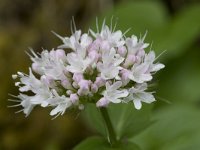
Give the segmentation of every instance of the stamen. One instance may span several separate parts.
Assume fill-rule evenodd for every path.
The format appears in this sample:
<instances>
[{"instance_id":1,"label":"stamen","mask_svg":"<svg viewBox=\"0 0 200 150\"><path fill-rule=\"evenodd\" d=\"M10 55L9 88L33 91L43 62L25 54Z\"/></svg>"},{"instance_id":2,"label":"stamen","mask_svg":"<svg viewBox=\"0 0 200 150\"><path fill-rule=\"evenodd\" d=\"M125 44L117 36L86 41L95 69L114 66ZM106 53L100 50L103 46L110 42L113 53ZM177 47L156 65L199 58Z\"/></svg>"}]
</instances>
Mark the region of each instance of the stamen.
<instances>
[{"instance_id":1,"label":"stamen","mask_svg":"<svg viewBox=\"0 0 200 150\"><path fill-rule=\"evenodd\" d=\"M101 31L103 31L103 30L105 26L106 18L104 18Z\"/></svg>"},{"instance_id":2,"label":"stamen","mask_svg":"<svg viewBox=\"0 0 200 150\"><path fill-rule=\"evenodd\" d=\"M98 22L98 18L96 16L96 25L97 33L99 33L99 29Z\"/></svg>"},{"instance_id":3,"label":"stamen","mask_svg":"<svg viewBox=\"0 0 200 150\"><path fill-rule=\"evenodd\" d=\"M12 105L6 106L9 108L17 107L21 105L22 104L15 104L17 105Z\"/></svg>"},{"instance_id":4,"label":"stamen","mask_svg":"<svg viewBox=\"0 0 200 150\"><path fill-rule=\"evenodd\" d=\"M118 18L115 19L115 24L112 32L114 32L117 26L118 20Z\"/></svg>"},{"instance_id":5,"label":"stamen","mask_svg":"<svg viewBox=\"0 0 200 150\"><path fill-rule=\"evenodd\" d=\"M122 36L126 38L125 35L126 34L132 29L130 28L128 29L124 32Z\"/></svg>"},{"instance_id":6,"label":"stamen","mask_svg":"<svg viewBox=\"0 0 200 150\"><path fill-rule=\"evenodd\" d=\"M56 116L51 119L52 120L56 119L60 114L61 116L61 112L59 112Z\"/></svg>"},{"instance_id":7,"label":"stamen","mask_svg":"<svg viewBox=\"0 0 200 150\"><path fill-rule=\"evenodd\" d=\"M12 77L13 79L17 79L18 76L15 74L13 74Z\"/></svg>"},{"instance_id":8,"label":"stamen","mask_svg":"<svg viewBox=\"0 0 200 150\"><path fill-rule=\"evenodd\" d=\"M154 61L156 61L160 56L164 54L167 50L165 50L159 54L155 59Z\"/></svg>"},{"instance_id":9,"label":"stamen","mask_svg":"<svg viewBox=\"0 0 200 150\"><path fill-rule=\"evenodd\" d=\"M74 16L73 15L72 20L74 31L75 32L77 30L76 27Z\"/></svg>"},{"instance_id":10,"label":"stamen","mask_svg":"<svg viewBox=\"0 0 200 150\"><path fill-rule=\"evenodd\" d=\"M110 28L111 34L113 32L112 29L113 18L113 14L111 18L111 23Z\"/></svg>"},{"instance_id":11,"label":"stamen","mask_svg":"<svg viewBox=\"0 0 200 150\"><path fill-rule=\"evenodd\" d=\"M38 57L34 51L30 46L29 48L30 52L32 53L34 57L38 58Z\"/></svg>"},{"instance_id":12,"label":"stamen","mask_svg":"<svg viewBox=\"0 0 200 150\"><path fill-rule=\"evenodd\" d=\"M54 35L58 37L59 39L64 40L64 38L55 32L53 31L51 31Z\"/></svg>"},{"instance_id":13,"label":"stamen","mask_svg":"<svg viewBox=\"0 0 200 150\"><path fill-rule=\"evenodd\" d=\"M17 102L21 102L21 100L13 99L8 99L8 101Z\"/></svg>"},{"instance_id":14,"label":"stamen","mask_svg":"<svg viewBox=\"0 0 200 150\"><path fill-rule=\"evenodd\" d=\"M8 93L8 95L15 98L19 98L19 97L12 94Z\"/></svg>"},{"instance_id":15,"label":"stamen","mask_svg":"<svg viewBox=\"0 0 200 150\"><path fill-rule=\"evenodd\" d=\"M20 110L15 112L16 114L21 112L25 110L23 109Z\"/></svg>"},{"instance_id":16,"label":"stamen","mask_svg":"<svg viewBox=\"0 0 200 150\"><path fill-rule=\"evenodd\" d=\"M72 36L74 33L73 28L73 24L71 19L70 24L70 28Z\"/></svg>"}]
</instances>

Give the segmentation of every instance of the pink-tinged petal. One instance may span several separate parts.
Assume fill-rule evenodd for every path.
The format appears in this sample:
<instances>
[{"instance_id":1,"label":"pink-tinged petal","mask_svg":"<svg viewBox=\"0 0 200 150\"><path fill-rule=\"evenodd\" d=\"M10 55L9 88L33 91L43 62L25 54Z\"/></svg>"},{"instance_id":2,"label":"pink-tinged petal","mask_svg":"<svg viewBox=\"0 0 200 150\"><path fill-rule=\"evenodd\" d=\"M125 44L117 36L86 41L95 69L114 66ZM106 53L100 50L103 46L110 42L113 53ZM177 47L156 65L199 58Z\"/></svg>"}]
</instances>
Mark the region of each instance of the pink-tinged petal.
<instances>
[{"instance_id":1,"label":"pink-tinged petal","mask_svg":"<svg viewBox=\"0 0 200 150\"><path fill-rule=\"evenodd\" d=\"M122 57L126 57L125 56L127 52L127 50L125 46L122 46L118 48L118 55L119 53Z\"/></svg>"},{"instance_id":2,"label":"pink-tinged petal","mask_svg":"<svg viewBox=\"0 0 200 150\"><path fill-rule=\"evenodd\" d=\"M101 77L96 77L95 84L99 87L101 87L105 85L106 81L107 80L105 80Z\"/></svg>"},{"instance_id":3,"label":"pink-tinged petal","mask_svg":"<svg viewBox=\"0 0 200 150\"><path fill-rule=\"evenodd\" d=\"M67 78L63 80L61 80L61 84L64 88L69 89L73 88L72 87L71 83Z\"/></svg>"},{"instance_id":4,"label":"pink-tinged petal","mask_svg":"<svg viewBox=\"0 0 200 150\"><path fill-rule=\"evenodd\" d=\"M81 73L74 73L73 78L74 81L78 83L83 79L83 74Z\"/></svg>"},{"instance_id":5,"label":"pink-tinged petal","mask_svg":"<svg viewBox=\"0 0 200 150\"><path fill-rule=\"evenodd\" d=\"M159 70L164 68L166 66L162 64L157 64L153 65L153 66L151 70L151 72L154 72L159 71Z\"/></svg>"},{"instance_id":6,"label":"pink-tinged petal","mask_svg":"<svg viewBox=\"0 0 200 150\"><path fill-rule=\"evenodd\" d=\"M134 99L133 101L135 108L139 110L140 108L141 110L142 105L141 101L138 99Z\"/></svg>"},{"instance_id":7,"label":"pink-tinged petal","mask_svg":"<svg viewBox=\"0 0 200 150\"><path fill-rule=\"evenodd\" d=\"M87 80L82 79L78 84L80 88L79 87L78 93L80 96L87 95L89 93L90 89L91 82Z\"/></svg>"},{"instance_id":8,"label":"pink-tinged petal","mask_svg":"<svg viewBox=\"0 0 200 150\"><path fill-rule=\"evenodd\" d=\"M98 90L98 86L96 84L92 84L91 87L91 91L92 93L96 93Z\"/></svg>"},{"instance_id":9,"label":"pink-tinged petal","mask_svg":"<svg viewBox=\"0 0 200 150\"><path fill-rule=\"evenodd\" d=\"M55 51L56 53L56 57L59 59L64 59L66 57L65 52L64 50L60 49L59 49Z\"/></svg>"},{"instance_id":10,"label":"pink-tinged petal","mask_svg":"<svg viewBox=\"0 0 200 150\"><path fill-rule=\"evenodd\" d=\"M98 102L97 100L96 106L99 107L107 107L110 102L109 103L109 99L108 101L107 99L103 97L104 98L101 98Z\"/></svg>"},{"instance_id":11,"label":"pink-tinged petal","mask_svg":"<svg viewBox=\"0 0 200 150\"><path fill-rule=\"evenodd\" d=\"M122 86L122 82L120 81L115 82L113 85L111 85L112 90L116 90Z\"/></svg>"},{"instance_id":12,"label":"pink-tinged petal","mask_svg":"<svg viewBox=\"0 0 200 150\"><path fill-rule=\"evenodd\" d=\"M78 102L79 98L77 94L71 94L70 97L71 102L74 104L76 104Z\"/></svg>"},{"instance_id":13,"label":"pink-tinged petal","mask_svg":"<svg viewBox=\"0 0 200 150\"><path fill-rule=\"evenodd\" d=\"M110 45L109 45L108 41L103 41L100 46L102 50L109 50L110 49Z\"/></svg>"}]
</instances>

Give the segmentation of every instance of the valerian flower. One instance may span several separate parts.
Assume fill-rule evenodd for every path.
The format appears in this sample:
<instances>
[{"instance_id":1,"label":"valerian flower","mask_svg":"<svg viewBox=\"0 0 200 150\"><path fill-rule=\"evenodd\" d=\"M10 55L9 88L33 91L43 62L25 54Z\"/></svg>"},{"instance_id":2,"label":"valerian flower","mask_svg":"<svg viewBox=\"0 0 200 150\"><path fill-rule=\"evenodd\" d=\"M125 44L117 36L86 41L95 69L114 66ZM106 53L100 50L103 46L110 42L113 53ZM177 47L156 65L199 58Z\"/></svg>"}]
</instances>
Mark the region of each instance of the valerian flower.
<instances>
[{"instance_id":1,"label":"valerian flower","mask_svg":"<svg viewBox=\"0 0 200 150\"><path fill-rule=\"evenodd\" d=\"M110 83L108 82L106 82L106 90L102 93L103 97L104 98L102 98L97 102L97 106L101 107L104 106L108 105L110 102L115 103L119 103L123 100L121 98L127 97L129 94L127 90L125 89L121 90L117 90L122 86L122 82L121 81L117 81L116 83L115 81L113 85L108 84Z\"/></svg>"},{"instance_id":2,"label":"valerian flower","mask_svg":"<svg viewBox=\"0 0 200 150\"><path fill-rule=\"evenodd\" d=\"M152 96L152 92L148 92L144 91L147 90L147 83L143 83L141 84L137 84L131 88L129 90L129 96L124 99L128 101L133 101L134 105L136 109L141 109L142 105L142 102L149 103L151 103L155 101L155 99L153 95Z\"/></svg>"},{"instance_id":3,"label":"valerian flower","mask_svg":"<svg viewBox=\"0 0 200 150\"><path fill-rule=\"evenodd\" d=\"M62 40L63 44L56 49L52 49L51 51L43 50L40 54L36 54L32 49L29 55L32 61L32 65L28 75L20 72L12 76L14 79L18 79L15 84L19 89L20 93L13 101L19 102L16 106L21 106L24 108L20 111L23 111L27 117L34 107L38 105L42 107L53 107L50 115L54 116L63 115L67 109L74 108L82 110L85 104L89 102L95 103L97 107L106 107L111 103L127 103L131 101L133 102L136 109L141 109L143 103L151 103L155 101L155 99L152 92L147 92L148 88L148 82L152 80L155 73L164 67L163 64L156 62L156 57L154 51L150 50L150 52L146 54L145 50L149 45L148 43L144 43L145 36L139 40L135 35L126 38L120 30L116 31L111 27L106 26L104 21L100 32L97 27L97 31L96 34L92 29L87 33L82 34L81 30L75 30L70 37L63 37L54 32L56 36ZM68 51L65 50L67 47Z\"/></svg>"}]
</instances>

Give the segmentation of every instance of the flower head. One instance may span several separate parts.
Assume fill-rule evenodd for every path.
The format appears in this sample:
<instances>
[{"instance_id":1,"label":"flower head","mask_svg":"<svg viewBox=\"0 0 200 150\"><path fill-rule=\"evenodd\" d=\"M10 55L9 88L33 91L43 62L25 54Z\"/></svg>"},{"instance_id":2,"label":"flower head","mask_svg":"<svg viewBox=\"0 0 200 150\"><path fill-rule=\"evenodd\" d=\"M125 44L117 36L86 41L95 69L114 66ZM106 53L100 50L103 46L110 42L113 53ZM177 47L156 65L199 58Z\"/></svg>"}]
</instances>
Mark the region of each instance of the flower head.
<instances>
[{"instance_id":1,"label":"flower head","mask_svg":"<svg viewBox=\"0 0 200 150\"><path fill-rule=\"evenodd\" d=\"M160 63L155 63L156 58L153 50L148 53L144 53L149 44L144 42L145 36L141 39L138 39L135 35L126 38L120 30L116 31L113 29L106 26L104 21L101 31L96 33L92 30L88 33L81 34L81 30L74 31L74 33L69 37L63 37L55 33L54 34L62 40L63 44L56 49L49 51L45 50L39 55L32 50L29 55L33 63L28 75L20 72L12 76L15 79L20 79L14 84L19 87L20 94L15 96L16 100L23 108L22 110L27 116L36 105L40 105L42 107L53 107L50 115L54 116L63 115L66 110L74 107L82 110L87 102L96 103L96 107L105 107L112 103L133 102L136 109L140 109L142 106L142 102L147 103L151 103L155 101L155 99L151 92L145 92L148 88L148 82L153 79L153 74L163 68L164 68L164 65ZM64 48L71 49L71 52L66 52ZM30 97L26 92L28 91L32 93Z\"/></svg>"}]
</instances>

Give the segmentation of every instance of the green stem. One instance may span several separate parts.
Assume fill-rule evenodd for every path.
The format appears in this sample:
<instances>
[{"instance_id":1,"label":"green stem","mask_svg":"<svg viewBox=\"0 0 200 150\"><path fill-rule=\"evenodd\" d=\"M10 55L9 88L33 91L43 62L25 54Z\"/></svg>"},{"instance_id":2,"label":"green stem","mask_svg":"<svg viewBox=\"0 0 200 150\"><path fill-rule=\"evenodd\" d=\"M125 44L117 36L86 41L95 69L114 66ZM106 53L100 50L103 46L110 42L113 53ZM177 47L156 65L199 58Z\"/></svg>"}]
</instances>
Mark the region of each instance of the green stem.
<instances>
[{"instance_id":1,"label":"green stem","mask_svg":"<svg viewBox=\"0 0 200 150\"><path fill-rule=\"evenodd\" d=\"M101 110L100 111L105 123L106 129L107 129L108 139L111 145L111 146L115 146L117 143L116 135L112 124L107 110L107 109L103 107L99 109Z\"/></svg>"}]
</instances>

